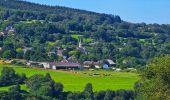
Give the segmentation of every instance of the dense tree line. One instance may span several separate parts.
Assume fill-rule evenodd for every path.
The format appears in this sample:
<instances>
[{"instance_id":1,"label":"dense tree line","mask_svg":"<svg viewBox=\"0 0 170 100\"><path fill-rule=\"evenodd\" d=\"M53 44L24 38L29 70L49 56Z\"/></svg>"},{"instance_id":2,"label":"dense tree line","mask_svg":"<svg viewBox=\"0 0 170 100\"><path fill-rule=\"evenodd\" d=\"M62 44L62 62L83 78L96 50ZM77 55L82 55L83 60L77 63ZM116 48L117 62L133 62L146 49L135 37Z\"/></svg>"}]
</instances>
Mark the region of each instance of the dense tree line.
<instances>
[{"instance_id":1,"label":"dense tree line","mask_svg":"<svg viewBox=\"0 0 170 100\"><path fill-rule=\"evenodd\" d=\"M170 45L170 25L148 24L143 23L135 24L123 21L121 19L119 16L103 14L68 8L64 7L54 6L41 5L27 2L23 1L13 0L0 0L0 30L5 31L6 27L11 26L15 27L15 32L4 36L2 34L0 37L0 45L3 49L3 51L0 51L0 56L4 58L15 58L31 60L38 61L57 61L61 60L61 57L55 54L48 56L48 52L55 52L58 47L64 49L63 54L68 57L77 60L81 63L86 60L93 60L95 61L105 59L111 59L116 61L118 67L126 68L129 67L137 67L146 64L148 60L149 60L157 56L168 54L170 53L169 49ZM73 34L83 35L83 38L91 39L93 40L89 42L83 41L87 53L82 53L82 50L77 49L78 45L78 40L72 37ZM34 49L23 52L24 47L30 47Z\"/></svg>"}]
</instances>

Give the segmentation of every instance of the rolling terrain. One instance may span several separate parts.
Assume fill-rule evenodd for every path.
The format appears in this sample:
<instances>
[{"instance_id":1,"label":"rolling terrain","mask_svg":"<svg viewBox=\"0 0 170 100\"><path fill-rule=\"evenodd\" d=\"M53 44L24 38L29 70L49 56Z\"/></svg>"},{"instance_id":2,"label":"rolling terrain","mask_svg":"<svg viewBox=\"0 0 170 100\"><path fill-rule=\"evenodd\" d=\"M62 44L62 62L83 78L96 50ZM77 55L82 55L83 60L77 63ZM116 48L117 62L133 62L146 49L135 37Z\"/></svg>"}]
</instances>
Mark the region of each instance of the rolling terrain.
<instances>
[{"instance_id":1,"label":"rolling terrain","mask_svg":"<svg viewBox=\"0 0 170 100\"><path fill-rule=\"evenodd\" d=\"M104 14L70 8L65 7L55 6L42 5L19 0L1 0L0 3L0 43L0 49L1 47L0 56L2 58L13 58L30 60L35 61L60 61L62 57L55 54L51 56L48 56L49 53L57 51L57 47L63 50L63 56L67 56L67 58L73 59L79 61L81 64L85 61L97 61L105 59L110 59L117 62L117 67L122 68L139 68L147 64L149 60L157 56L163 55L170 54L169 48L170 46L169 39L170 41L170 25L166 24L161 25L157 24L136 23L132 23L122 20L120 16L111 14ZM85 53L81 51L82 49L77 49L80 36L83 38L82 45ZM31 50L27 50L27 52L23 52L28 48L32 48Z\"/></svg>"}]
</instances>

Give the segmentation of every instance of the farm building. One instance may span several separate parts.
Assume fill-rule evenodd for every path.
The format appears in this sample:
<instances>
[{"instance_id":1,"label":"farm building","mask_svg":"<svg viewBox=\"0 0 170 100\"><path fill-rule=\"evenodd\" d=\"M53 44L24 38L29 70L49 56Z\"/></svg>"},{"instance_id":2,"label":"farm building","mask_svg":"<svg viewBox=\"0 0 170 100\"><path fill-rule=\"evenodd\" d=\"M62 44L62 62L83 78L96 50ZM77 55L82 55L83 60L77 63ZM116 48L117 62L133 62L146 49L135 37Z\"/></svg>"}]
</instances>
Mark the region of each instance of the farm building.
<instances>
[{"instance_id":1,"label":"farm building","mask_svg":"<svg viewBox=\"0 0 170 100\"><path fill-rule=\"evenodd\" d=\"M115 65L117 64L113 61L109 59L104 59L106 60L96 61L98 62L92 61L85 61L83 64L83 68L88 68L86 69L93 68L98 68L96 69L102 68L107 69L113 67L117 66Z\"/></svg>"},{"instance_id":2,"label":"farm building","mask_svg":"<svg viewBox=\"0 0 170 100\"><path fill-rule=\"evenodd\" d=\"M101 68L102 62L103 61L96 61L98 62L90 61L85 61L83 64L83 68Z\"/></svg>"},{"instance_id":3,"label":"farm building","mask_svg":"<svg viewBox=\"0 0 170 100\"><path fill-rule=\"evenodd\" d=\"M38 64L40 65L38 66L42 66L46 69L49 69L50 67L50 63L46 62L42 62Z\"/></svg>"},{"instance_id":4,"label":"farm building","mask_svg":"<svg viewBox=\"0 0 170 100\"><path fill-rule=\"evenodd\" d=\"M109 59L107 59L103 61L103 65L106 65L104 66L108 65L108 67L115 67L116 65L116 64L113 60Z\"/></svg>"},{"instance_id":5,"label":"farm building","mask_svg":"<svg viewBox=\"0 0 170 100\"><path fill-rule=\"evenodd\" d=\"M40 64L41 63L32 61L28 61L24 64L27 66L40 66Z\"/></svg>"},{"instance_id":6,"label":"farm building","mask_svg":"<svg viewBox=\"0 0 170 100\"><path fill-rule=\"evenodd\" d=\"M105 63L102 67L105 69L108 69L110 67L106 64Z\"/></svg>"},{"instance_id":7,"label":"farm building","mask_svg":"<svg viewBox=\"0 0 170 100\"><path fill-rule=\"evenodd\" d=\"M50 65L52 68L53 69L80 69L81 67L81 66L78 62L70 60L63 59L65 60L60 61L62 62L54 63L56 62L50 63Z\"/></svg>"}]
</instances>

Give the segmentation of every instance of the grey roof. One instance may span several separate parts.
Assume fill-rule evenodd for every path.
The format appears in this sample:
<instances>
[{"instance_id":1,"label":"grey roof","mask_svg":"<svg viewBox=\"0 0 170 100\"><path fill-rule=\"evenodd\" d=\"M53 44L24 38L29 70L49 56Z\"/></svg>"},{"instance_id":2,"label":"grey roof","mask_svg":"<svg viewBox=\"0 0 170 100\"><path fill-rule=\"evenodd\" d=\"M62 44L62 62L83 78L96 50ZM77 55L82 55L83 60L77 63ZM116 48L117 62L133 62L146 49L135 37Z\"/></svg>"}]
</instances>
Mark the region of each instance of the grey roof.
<instances>
[{"instance_id":1,"label":"grey roof","mask_svg":"<svg viewBox=\"0 0 170 100\"><path fill-rule=\"evenodd\" d=\"M75 62L68 60L65 60L65 59L60 62L56 63L54 62L49 64L52 65L53 67L53 65L57 67L78 67L82 66L78 63L74 61Z\"/></svg>"},{"instance_id":2,"label":"grey roof","mask_svg":"<svg viewBox=\"0 0 170 100\"><path fill-rule=\"evenodd\" d=\"M115 64L115 62L110 59L106 59L107 62L112 65L113 64Z\"/></svg>"},{"instance_id":3,"label":"grey roof","mask_svg":"<svg viewBox=\"0 0 170 100\"><path fill-rule=\"evenodd\" d=\"M87 65L100 65L104 62L100 61L95 62L93 61L86 61L82 64Z\"/></svg>"},{"instance_id":4,"label":"grey roof","mask_svg":"<svg viewBox=\"0 0 170 100\"><path fill-rule=\"evenodd\" d=\"M83 65L84 64L85 65L89 65L93 64L93 61L84 61Z\"/></svg>"}]
</instances>

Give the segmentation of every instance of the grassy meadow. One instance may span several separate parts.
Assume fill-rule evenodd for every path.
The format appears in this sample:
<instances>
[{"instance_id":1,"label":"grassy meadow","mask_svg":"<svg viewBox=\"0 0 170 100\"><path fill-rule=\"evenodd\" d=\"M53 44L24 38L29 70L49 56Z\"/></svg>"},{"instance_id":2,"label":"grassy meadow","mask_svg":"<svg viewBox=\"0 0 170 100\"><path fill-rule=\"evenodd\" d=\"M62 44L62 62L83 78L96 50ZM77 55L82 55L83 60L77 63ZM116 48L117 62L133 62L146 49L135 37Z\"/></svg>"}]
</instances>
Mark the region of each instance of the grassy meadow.
<instances>
[{"instance_id":1,"label":"grassy meadow","mask_svg":"<svg viewBox=\"0 0 170 100\"><path fill-rule=\"evenodd\" d=\"M108 89L113 90L124 89L128 90L129 89L133 89L133 86L135 82L139 79L138 75L134 73L121 72L103 71L104 70L96 71L63 71L49 70L37 69L29 68L25 68L20 66L10 65L6 65L9 67L13 67L16 71L18 73L24 73L29 77L35 74L41 74L45 75L46 73L50 73L51 76L53 80L57 82L61 82L64 86L64 91L82 91L87 83L92 83L94 92L95 91L106 90ZM108 74L111 76L92 76L88 75L88 73L93 73L104 74ZM8 90L9 87L0 87L0 90ZM21 88L25 90L28 90L25 85L21 85ZM0 65L0 71L3 69L1 68L5 65ZM85 73L87 74L82 74Z\"/></svg>"},{"instance_id":2,"label":"grassy meadow","mask_svg":"<svg viewBox=\"0 0 170 100\"><path fill-rule=\"evenodd\" d=\"M71 37L77 40L79 40L79 38L84 36L85 35L74 34L72 35L71 36ZM83 38L83 42L88 43L93 41L93 39L91 38Z\"/></svg>"}]
</instances>

